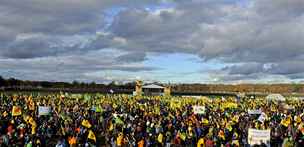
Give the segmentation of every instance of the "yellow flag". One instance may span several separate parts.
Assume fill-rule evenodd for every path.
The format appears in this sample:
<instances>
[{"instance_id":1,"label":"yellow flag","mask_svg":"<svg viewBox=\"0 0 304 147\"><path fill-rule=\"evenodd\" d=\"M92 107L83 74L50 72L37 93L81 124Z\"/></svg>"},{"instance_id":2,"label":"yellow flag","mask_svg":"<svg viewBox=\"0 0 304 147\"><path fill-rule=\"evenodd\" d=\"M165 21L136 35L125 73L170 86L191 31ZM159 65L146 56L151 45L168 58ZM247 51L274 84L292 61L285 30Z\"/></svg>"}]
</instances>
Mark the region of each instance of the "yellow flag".
<instances>
[{"instance_id":1,"label":"yellow flag","mask_svg":"<svg viewBox=\"0 0 304 147\"><path fill-rule=\"evenodd\" d=\"M36 129L37 125L35 121L32 117L28 116L27 116L26 120L27 120L30 125L31 123L31 131L32 135L36 134Z\"/></svg>"},{"instance_id":2,"label":"yellow flag","mask_svg":"<svg viewBox=\"0 0 304 147\"><path fill-rule=\"evenodd\" d=\"M239 144L239 140L233 140L232 143L233 145L240 146Z\"/></svg>"},{"instance_id":3,"label":"yellow flag","mask_svg":"<svg viewBox=\"0 0 304 147\"><path fill-rule=\"evenodd\" d=\"M184 133L179 133L180 138L181 138L184 142L186 138L186 134Z\"/></svg>"},{"instance_id":4,"label":"yellow flag","mask_svg":"<svg viewBox=\"0 0 304 147\"><path fill-rule=\"evenodd\" d=\"M232 119L234 122L238 123L239 122L239 118L238 115L235 115Z\"/></svg>"},{"instance_id":5,"label":"yellow flag","mask_svg":"<svg viewBox=\"0 0 304 147\"><path fill-rule=\"evenodd\" d=\"M295 120L297 124L298 123L301 123L302 119L301 121L301 117L297 116Z\"/></svg>"},{"instance_id":6,"label":"yellow flag","mask_svg":"<svg viewBox=\"0 0 304 147\"><path fill-rule=\"evenodd\" d=\"M64 136L66 133L65 128L61 126L61 132Z\"/></svg>"},{"instance_id":7,"label":"yellow flag","mask_svg":"<svg viewBox=\"0 0 304 147\"><path fill-rule=\"evenodd\" d=\"M205 139L201 138L198 140L197 147L200 147L204 145L204 140Z\"/></svg>"},{"instance_id":8,"label":"yellow flag","mask_svg":"<svg viewBox=\"0 0 304 147\"><path fill-rule=\"evenodd\" d=\"M227 129L231 132L233 129L230 123L227 123L226 126Z\"/></svg>"},{"instance_id":9,"label":"yellow flag","mask_svg":"<svg viewBox=\"0 0 304 147\"><path fill-rule=\"evenodd\" d=\"M291 122L290 123L290 119L283 119L281 122L282 125L286 127L288 127Z\"/></svg>"},{"instance_id":10,"label":"yellow flag","mask_svg":"<svg viewBox=\"0 0 304 147\"><path fill-rule=\"evenodd\" d=\"M203 117L202 122L204 125L208 125L209 124L209 120L205 118L204 119Z\"/></svg>"},{"instance_id":11,"label":"yellow flag","mask_svg":"<svg viewBox=\"0 0 304 147\"><path fill-rule=\"evenodd\" d=\"M36 126L36 124L35 120L31 117L29 117L28 120L29 124L33 125L31 126Z\"/></svg>"},{"instance_id":12,"label":"yellow flag","mask_svg":"<svg viewBox=\"0 0 304 147\"><path fill-rule=\"evenodd\" d=\"M35 104L31 98L28 105L30 110L35 110Z\"/></svg>"},{"instance_id":13,"label":"yellow flag","mask_svg":"<svg viewBox=\"0 0 304 147\"><path fill-rule=\"evenodd\" d=\"M17 100L18 96L16 95L13 96L13 101L15 102Z\"/></svg>"},{"instance_id":14,"label":"yellow flag","mask_svg":"<svg viewBox=\"0 0 304 147\"><path fill-rule=\"evenodd\" d=\"M96 139L95 135L92 130L90 130L88 135L88 139L94 140L96 143Z\"/></svg>"},{"instance_id":15,"label":"yellow flag","mask_svg":"<svg viewBox=\"0 0 304 147\"><path fill-rule=\"evenodd\" d=\"M158 136L158 142L161 143L163 142L163 134L161 132Z\"/></svg>"},{"instance_id":16,"label":"yellow flag","mask_svg":"<svg viewBox=\"0 0 304 147\"><path fill-rule=\"evenodd\" d=\"M117 138L116 143L118 146L122 146L123 140L123 134L121 133L119 133L119 136Z\"/></svg>"},{"instance_id":17,"label":"yellow flag","mask_svg":"<svg viewBox=\"0 0 304 147\"><path fill-rule=\"evenodd\" d=\"M85 127L87 128L91 128L91 125L89 121L87 120L83 120L81 124Z\"/></svg>"},{"instance_id":18,"label":"yellow flag","mask_svg":"<svg viewBox=\"0 0 304 147\"><path fill-rule=\"evenodd\" d=\"M5 110L2 114L5 118L8 114Z\"/></svg>"},{"instance_id":19,"label":"yellow flag","mask_svg":"<svg viewBox=\"0 0 304 147\"><path fill-rule=\"evenodd\" d=\"M114 128L113 124L110 122L109 131L112 131Z\"/></svg>"},{"instance_id":20,"label":"yellow flag","mask_svg":"<svg viewBox=\"0 0 304 147\"><path fill-rule=\"evenodd\" d=\"M32 135L36 134L36 127L32 126L32 130L31 131Z\"/></svg>"},{"instance_id":21,"label":"yellow flag","mask_svg":"<svg viewBox=\"0 0 304 147\"><path fill-rule=\"evenodd\" d=\"M13 106L12 112L12 116L18 116L22 114L22 111L20 107L18 106Z\"/></svg>"}]
</instances>

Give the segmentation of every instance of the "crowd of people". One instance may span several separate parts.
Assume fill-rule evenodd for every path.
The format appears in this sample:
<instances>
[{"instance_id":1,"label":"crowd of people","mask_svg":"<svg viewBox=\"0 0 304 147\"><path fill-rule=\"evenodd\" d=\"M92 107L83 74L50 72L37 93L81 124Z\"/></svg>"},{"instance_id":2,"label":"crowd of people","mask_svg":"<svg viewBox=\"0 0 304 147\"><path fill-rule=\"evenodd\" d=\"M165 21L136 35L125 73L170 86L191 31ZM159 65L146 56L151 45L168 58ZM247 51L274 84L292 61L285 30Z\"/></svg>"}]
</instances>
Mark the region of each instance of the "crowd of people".
<instances>
[{"instance_id":1,"label":"crowd of people","mask_svg":"<svg viewBox=\"0 0 304 147\"><path fill-rule=\"evenodd\" d=\"M71 146L109 146L118 147L122 146L143 147L158 147L162 146L171 147L177 146L202 147L215 147L261 146L282 147L304 146L304 128L303 124L304 114L303 112L304 102L295 100L286 100L285 102L271 101L267 101L264 97L259 98L209 97L193 98L189 97L185 98L181 97L163 96L140 97L125 95L77 94L64 94L59 94L36 95L24 94L1 94L0 101L0 146L27 146L25 147L48 146L64 147ZM256 145L250 144L248 137L248 129L267 130L271 131L270 140ZM204 108L198 113L194 112L193 107L198 106ZM43 110L45 114L41 114L42 108L49 108L49 111Z\"/></svg>"}]
</instances>

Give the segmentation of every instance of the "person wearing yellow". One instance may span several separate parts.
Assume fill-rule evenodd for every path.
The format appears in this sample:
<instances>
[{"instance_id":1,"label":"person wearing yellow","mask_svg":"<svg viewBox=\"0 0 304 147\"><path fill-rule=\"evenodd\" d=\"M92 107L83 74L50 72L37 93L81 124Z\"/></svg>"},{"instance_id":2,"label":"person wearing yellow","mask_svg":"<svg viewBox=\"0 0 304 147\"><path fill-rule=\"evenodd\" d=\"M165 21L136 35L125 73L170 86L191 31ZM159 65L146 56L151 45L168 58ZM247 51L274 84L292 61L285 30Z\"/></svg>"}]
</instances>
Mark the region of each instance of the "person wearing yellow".
<instances>
[{"instance_id":1,"label":"person wearing yellow","mask_svg":"<svg viewBox=\"0 0 304 147\"><path fill-rule=\"evenodd\" d=\"M163 144L163 134L161 133L160 132L157 138L159 144Z\"/></svg>"},{"instance_id":2,"label":"person wearing yellow","mask_svg":"<svg viewBox=\"0 0 304 147\"><path fill-rule=\"evenodd\" d=\"M204 147L205 145L205 141L203 137L202 137L198 140L197 145L197 147Z\"/></svg>"},{"instance_id":3,"label":"person wearing yellow","mask_svg":"<svg viewBox=\"0 0 304 147\"><path fill-rule=\"evenodd\" d=\"M123 145L123 140L124 140L122 132L121 134L120 132L116 140L116 145L119 147Z\"/></svg>"}]
</instances>

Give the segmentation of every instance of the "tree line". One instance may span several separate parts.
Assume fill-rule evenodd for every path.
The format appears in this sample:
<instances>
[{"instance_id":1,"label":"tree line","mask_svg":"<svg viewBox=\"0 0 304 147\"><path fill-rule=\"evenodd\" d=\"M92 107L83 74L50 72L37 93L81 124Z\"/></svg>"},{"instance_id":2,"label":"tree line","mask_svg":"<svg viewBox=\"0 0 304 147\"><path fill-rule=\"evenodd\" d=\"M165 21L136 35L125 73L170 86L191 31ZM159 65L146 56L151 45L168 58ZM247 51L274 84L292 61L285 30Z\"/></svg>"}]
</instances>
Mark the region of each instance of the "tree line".
<instances>
[{"instance_id":1,"label":"tree line","mask_svg":"<svg viewBox=\"0 0 304 147\"><path fill-rule=\"evenodd\" d=\"M25 90L52 91L66 91L79 92L83 91L94 92L108 92L111 90L123 92L132 92L135 86L135 82L133 82L122 84L117 84L117 83L113 81L108 84L101 84L93 82L87 83L89 82L80 82L76 81L70 82L61 82L41 81L37 81L21 80L13 78L10 78L6 79L0 76L0 88L3 90Z\"/></svg>"},{"instance_id":2,"label":"tree line","mask_svg":"<svg viewBox=\"0 0 304 147\"><path fill-rule=\"evenodd\" d=\"M121 83L111 82L107 84L103 84L92 82L90 83L74 81L72 82L59 82L41 81L37 81L21 80L13 78L6 79L0 76L0 88L3 90L9 89L14 90L25 90L42 89L47 90L80 91L95 91L108 92L111 90L118 92L126 92L130 93L135 90L135 81L127 83ZM291 83L289 84L240 84L236 85L216 84L175 84L170 85L172 92L213 92L217 91L234 92L250 92L273 93L304 93L304 84L299 84ZM157 83L157 84L165 86L166 84Z\"/></svg>"},{"instance_id":3,"label":"tree line","mask_svg":"<svg viewBox=\"0 0 304 147\"><path fill-rule=\"evenodd\" d=\"M304 93L304 84L291 83L289 84L239 84L235 85L217 84L180 84L173 87L173 91L186 92L196 92L205 91L214 92L218 91L227 92L242 92L246 93L250 92L265 93Z\"/></svg>"}]
</instances>

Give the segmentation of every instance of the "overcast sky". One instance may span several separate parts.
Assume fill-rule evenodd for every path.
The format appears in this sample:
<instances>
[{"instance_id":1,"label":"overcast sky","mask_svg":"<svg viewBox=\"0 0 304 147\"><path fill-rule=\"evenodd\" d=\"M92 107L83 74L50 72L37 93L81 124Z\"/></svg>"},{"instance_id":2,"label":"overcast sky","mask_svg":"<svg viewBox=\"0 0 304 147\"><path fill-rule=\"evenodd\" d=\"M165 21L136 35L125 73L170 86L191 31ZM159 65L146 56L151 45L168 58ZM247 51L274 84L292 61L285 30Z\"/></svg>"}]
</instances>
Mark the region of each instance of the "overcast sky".
<instances>
[{"instance_id":1,"label":"overcast sky","mask_svg":"<svg viewBox=\"0 0 304 147\"><path fill-rule=\"evenodd\" d=\"M7 78L11 77L28 80L71 81L75 80L89 82L94 81L98 83L107 82L112 80L123 81L131 81L137 79L148 81L153 81L177 83L270 83L303 82L304 75L304 0L298 0L21 0L0 0L0 75Z\"/></svg>"}]
</instances>

